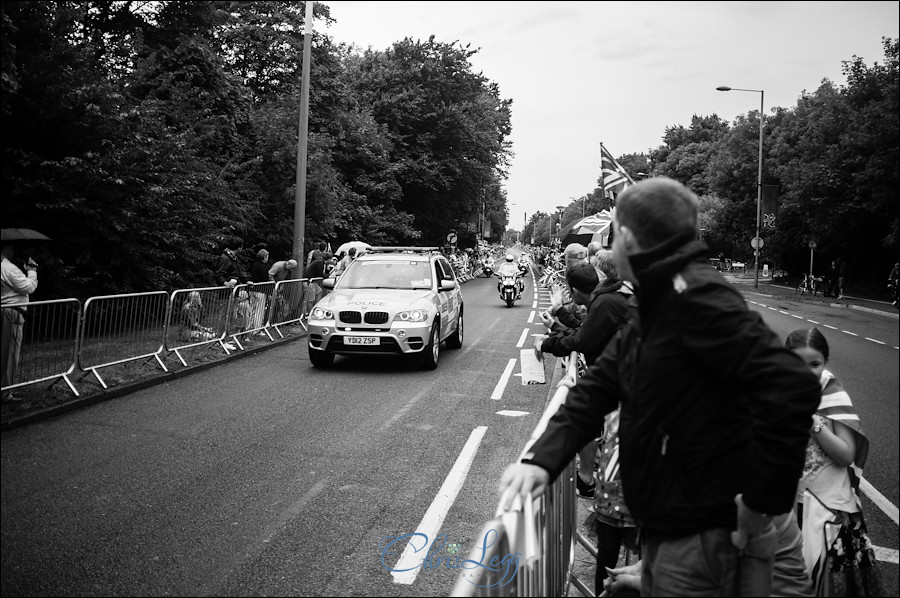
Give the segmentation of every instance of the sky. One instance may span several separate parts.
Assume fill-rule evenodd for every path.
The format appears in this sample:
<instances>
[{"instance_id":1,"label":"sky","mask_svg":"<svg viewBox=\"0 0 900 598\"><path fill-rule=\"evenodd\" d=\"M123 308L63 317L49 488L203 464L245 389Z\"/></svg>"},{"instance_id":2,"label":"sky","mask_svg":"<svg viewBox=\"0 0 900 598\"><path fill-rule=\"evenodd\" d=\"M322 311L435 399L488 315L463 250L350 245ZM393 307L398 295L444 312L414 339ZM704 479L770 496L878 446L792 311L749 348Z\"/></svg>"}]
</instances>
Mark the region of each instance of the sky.
<instances>
[{"instance_id":1,"label":"sky","mask_svg":"<svg viewBox=\"0 0 900 598\"><path fill-rule=\"evenodd\" d=\"M507 194L511 228L519 228L534 211L550 212L594 190L600 173L600 142L615 156L646 152L661 146L666 127L689 126L692 117L716 114L729 122L760 107L760 92L716 91L718 86L764 91L765 110L794 107L804 91L813 93L826 78L839 86L846 83L841 64L858 56L868 65L884 64L883 37L900 37L900 2L555 2L325 1L336 24L315 26L336 41L381 51L405 37L425 41L433 34L437 42L468 44L479 52L470 58L472 69L498 84L501 98L512 100L512 160L503 186Z\"/></svg>"}]
</instances>

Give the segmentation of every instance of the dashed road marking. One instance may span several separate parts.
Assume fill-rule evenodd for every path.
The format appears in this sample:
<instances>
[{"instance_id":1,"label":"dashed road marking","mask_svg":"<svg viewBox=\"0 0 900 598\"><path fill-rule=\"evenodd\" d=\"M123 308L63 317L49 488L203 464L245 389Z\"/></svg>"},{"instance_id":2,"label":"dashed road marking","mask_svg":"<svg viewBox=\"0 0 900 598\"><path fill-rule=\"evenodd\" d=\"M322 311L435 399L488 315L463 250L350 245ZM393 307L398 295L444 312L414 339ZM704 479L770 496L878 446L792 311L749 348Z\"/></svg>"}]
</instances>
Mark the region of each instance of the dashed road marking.
<instances>
[{"instance_id":1,"label":"dashed road marking","mask_svg":"<svg viewBox=\"0 0 900 598\"><path fill-rule=\"evenodd\" d=\"M864 339L878 344L885 345L886 345L886 343L882 341L868 337L864 337L866 338Z\"/></svg>"},{"instance_id":2,"label":"dashed road marking","mask_svg":"<svg viewBox=\"0 0 900 598\"><path fill-rule=\"evenodd\" d=\"M445 480L412 537L417 538L424 536L429 543L438 535L447 514L464 483L480 444L487 430L487 426L479 426L473 430ZM429 554L428 545L418 549L409 541L393 569L394 583L409 585L413 583L418 573L422 568L416 563Z\"/></svg>"},{"instance_id":3,"label":"dashed road marking","mask_svg":"<svg viewBox=\"0 0 900 598\"><path fill-rule=\"evenodd\" d=\"M530 329L525 328L527 329L524 329L516 345L517 348L522 348L524 345L525 340L526 340L530 330Z\"/></svg>"},{"instance_id":4,"label":"dashed road marking","mask_svg":"<svg viewBox=\"0 0 900 598\"><path fill-rule=\"evenodd\" d=\"M502 375L490 397L493 400L499 400L502 396L508 383L509 379L511 376L517 359L512 357L509 361Z\"/></svg>"},{"instance_id":5,"label":"dashed road marking","mask_svg":"<svg viewBox=\"0 0 900 598\"><path fill-rule=\"evenodd\" d=\"M527 320L528 323L533 323L536 312L535 311L531 311Z\"/></svg>"},{"instance_id":6,"label":"dashed road marking","mask_svg":"<svg viewBox=\"0 0 900 598\"><path fill-rule=\"evenodd\" d=\"M843 330L841 331L849 335L857 337L859 336L858 334L845 330Z\"/></svg>"}]
</instances>

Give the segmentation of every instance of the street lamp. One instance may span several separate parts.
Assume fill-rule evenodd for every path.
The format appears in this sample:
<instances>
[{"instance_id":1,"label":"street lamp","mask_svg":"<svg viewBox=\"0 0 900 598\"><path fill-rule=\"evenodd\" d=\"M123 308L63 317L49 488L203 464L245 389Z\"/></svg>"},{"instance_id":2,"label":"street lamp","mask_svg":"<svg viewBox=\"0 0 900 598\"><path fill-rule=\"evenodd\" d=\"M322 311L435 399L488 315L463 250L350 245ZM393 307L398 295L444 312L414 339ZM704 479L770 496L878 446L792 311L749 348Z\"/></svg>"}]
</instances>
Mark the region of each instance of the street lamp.
<instances>
[{"instance_id":1,"label":"street lamp","mask_svg":"<svg viewBox=\"0 0 900 598\"><path fill-rule=\"evenodd\" d=\"M716 88L719 91L740 91L760 93L760 117L759 132L757 196L756 223L756 231L753 243L754 251L754 287L758 289L759 283L759 256L761 240L760 235L761 206L762 184L763 154L763 134L765 118L764 113L764 90L758 90L734 88L726 86L720 86Z\"/></svg>"}]
</instances>

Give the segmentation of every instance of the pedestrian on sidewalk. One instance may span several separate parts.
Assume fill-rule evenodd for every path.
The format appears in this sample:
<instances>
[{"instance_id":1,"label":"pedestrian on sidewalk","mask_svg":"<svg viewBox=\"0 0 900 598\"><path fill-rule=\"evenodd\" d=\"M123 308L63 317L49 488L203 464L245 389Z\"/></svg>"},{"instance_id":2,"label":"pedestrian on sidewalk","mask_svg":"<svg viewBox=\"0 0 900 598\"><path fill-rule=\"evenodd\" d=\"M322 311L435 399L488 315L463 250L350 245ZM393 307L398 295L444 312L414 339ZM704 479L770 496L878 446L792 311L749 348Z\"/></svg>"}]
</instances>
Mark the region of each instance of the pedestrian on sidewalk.
<instances>
[{"instance_id":1,"label":"pedestrian on sidewalk","mask_svg":"<svg viewBox=\"0 0 900 598\"><path fill-rule=\"evenodd\" d=\"M838 299L844 299L844 286L847 269L847 265L845 260L843 258L839 258L838 281Z\"/></svg>"},{"instance_id":2,"label":"pedestrian on sidewalk","mask_svg":"<svg viewBox=\"0 0 900 598\"><path fill-rule=\"evenodd\" d=\"M708 261L708 247L696 239L699 198L680 183L665 177L654 177L628 187L617 199L613 251L619 275L633 283L637 312L572 389L539 438L505 472L500 480L501 509L508 508L514 495L540 494L563 471L584 444L592 440L606 415L619 408L619 464L625 503L641 527L642 595L736 595L748 580L744 573L751 567L760 571L754 578L764 586L757 595L769 595L776 552L776 516L791 514L812 416L819 401L819 383L800 358L784 347L777 335Z\"/></svg>"},{"instance_id":3,"label":"pedestrian on sidewalk","mask_svg":"<svg viewBox=\"0 0 900 598\"><path fill-rule=\"evenodd\" d=\"M2 378L2 387L7 388L16 382L16 375L19 363L29 296L36 290L38 285L37 272L38 265L29 257L24 267L25 273L13 262L15 258L15 242L3 242L0 252L2 259L0 266L0 303L3 307L2 312L2 338L0 338L0 350L2 350L2 365L0 371ZM0 398L4 403L21 400L9 390L4 390Z\"/></svg>"}]
</instances>

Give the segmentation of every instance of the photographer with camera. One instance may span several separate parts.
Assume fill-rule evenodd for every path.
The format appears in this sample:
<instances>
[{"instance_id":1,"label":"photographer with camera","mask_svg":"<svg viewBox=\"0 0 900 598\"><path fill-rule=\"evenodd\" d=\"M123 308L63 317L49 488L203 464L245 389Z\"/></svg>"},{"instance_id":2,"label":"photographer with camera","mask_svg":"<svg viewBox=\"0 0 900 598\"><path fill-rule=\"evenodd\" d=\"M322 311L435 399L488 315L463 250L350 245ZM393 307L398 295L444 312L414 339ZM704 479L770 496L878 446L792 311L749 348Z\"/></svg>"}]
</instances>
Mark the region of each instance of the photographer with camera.
<instances>
[{"instance_id":1,"label":"photographer with camera","mask_svg":"<svg viewBox=\"0 0 900 598\"><path fill-rule=\"evenodd\" d=\"M11 402L20 400L7 388L14 383L19 361L26 312L30 294L36 290L38 284L37 275L37 263L28 257L24 272L13 263L15 252L15 244L5 241L2 246L2 266L0 266L0 282L2 310L2 338L0 338L0 349L2 353L2 398L2 402Z\"/></svg>"}]
</instances>

